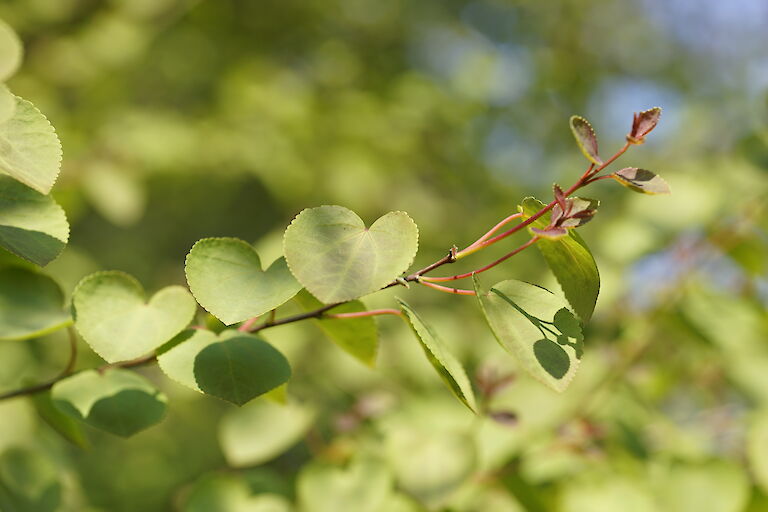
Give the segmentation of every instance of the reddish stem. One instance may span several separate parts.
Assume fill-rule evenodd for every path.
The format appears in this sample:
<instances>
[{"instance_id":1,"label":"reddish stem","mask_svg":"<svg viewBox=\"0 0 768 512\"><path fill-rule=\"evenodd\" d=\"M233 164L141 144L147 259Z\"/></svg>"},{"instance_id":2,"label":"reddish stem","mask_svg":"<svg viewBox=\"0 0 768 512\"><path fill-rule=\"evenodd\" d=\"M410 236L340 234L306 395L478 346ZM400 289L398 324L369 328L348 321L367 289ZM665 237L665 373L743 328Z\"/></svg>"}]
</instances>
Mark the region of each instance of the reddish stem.
<instances>
[{"instance_id":1,"label":"reddish stem","mask_svg":"<svg viewBox=\"0 0 768 512\"><path fill-rule=\"evenodd\" d=\"M442 292L459 295L476 295L475 291L471 290L460 289L448 287L421 280L424 278L421 278L418 283L428 287Z\"/></svg>"},{"instance_id":2,"label":"reddish stem","mask_svg":"<svg viewBox=\"0 0 768 512\"><path fill-rule=\"evenodd\" d=\"M437 282L443 282L456 280L470 277L474 274L481 273L494 267L520 252L535 243L540 237L535 236L529 240L529 241L507 254L493 262L485 266L473 271L452 276L436 277L427 277L421 276L420 281Z\"/></svg>"},{"instance_id":3,"label":"reddish stem","mask_svg":"<svg viewBox=\"0 0 768 512\"><path fill-rule=\"evenodd\" d=\"M378 309L376 310L372 310L357 312L341 313L335 314L323 315L323 318L334 318L338 319L353 318L367 317L371 316L384 315L394 315L401 316L401 311L394 309Z\"/></svg>"},{"instance_id":4,"label":"reddish stem","mask_svg":"<svg viewBox=\"0 0 768 512\"><path fill-rule=\"evenodd\" d=\"M494 227L481 237L463 250L465 251L468 249L472 248L488 239L502 227L507 224L511 221L518 218L522 217L522 213L518 212L509 216L494 226Z\"/></svg>"},{"instance_id":5,"label":"reddish stem","mask_svg":"<svg viewBox=\"0 0 768 512\"><path fill-rule=\"evenodd\" d=\"M242 323L242 324L238 329L238 331L243 332L249 332L257 320L258 320L259 316L258 316L251 318Z\"/></svg>"}]
</instances>

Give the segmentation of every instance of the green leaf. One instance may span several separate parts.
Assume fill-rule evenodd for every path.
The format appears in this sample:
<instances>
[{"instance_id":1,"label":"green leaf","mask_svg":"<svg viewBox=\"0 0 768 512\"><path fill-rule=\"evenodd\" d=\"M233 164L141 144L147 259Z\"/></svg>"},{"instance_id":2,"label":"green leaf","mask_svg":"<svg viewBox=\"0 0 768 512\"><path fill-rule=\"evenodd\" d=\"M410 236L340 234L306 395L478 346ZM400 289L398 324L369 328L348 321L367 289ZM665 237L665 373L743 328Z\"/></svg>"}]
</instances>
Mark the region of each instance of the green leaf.
<instances>
[{"instance_id":1,"label":"green leaf","mask_svg":"<svg viewBox=\"0 0 768 512\"><path fill-rule=\"evenodd\" d=\"M149 381L137 374L126 370L114 368L101 372L90 370L82 372L58 382L52 389L52 399L55 406L65 414L82 421L94 427L122 437L129 437L161 421L165 413L167 400L165 395L152 386Z\"/></svg>"},{"instance_id":2,"label":"green leaf","mask_svg":"<svg viewBox=\"0 0 768 512\"><path fill-rule=\"evenodd\" d=\"M591 318L598 297L600 285L600 278L596 263L589 249L583 239L573 230L569 230L568 236L557 240L540 239L536 245L558 281L568 302L581 319L586 322ZM543 208L544 204L532 197L524 198L522 205L519 208L524 218L528 218ZM531 232L535 234L532 228L545 229L551 220L548 212L530 225Z\"/></svg>"},{"instance_id":3,"label":"green leaf","mask_svg":"<svg viewBox=\"0 0 768 512\"><path fill-rule=\"evenodd\" d=\"M597 165L601 165L602 161L598 154L598 143L596 135L590 123L585 118L573 115L570 119L570 124L571 130L581 151L588 160Z\"/></svg>"},{"instance_id":4,"label":"green leaf","mask_svg":"<svg viewBox=\"0 0 768 512\"><path fill-rule=\"evenodd\" d=\"M62 494L62 486L59 479L59 471L53 462L37 451L19 447L14 447L0 454L0 491L7 490L9 503L4 503L0 498L0 506L11 512L53 512L60 510Z\"/></svg>"},{"instance_id":5,"label":"green leaf","mask_svg":"<svg viewBox=\"0 0 768 512\"><path fill-rule=\"evenodd\" d=\"M545 289L522 281L509 280L498 283L486 292L475 275L474 280L476 293L484 314L495 336L504 349L510 352L531 375L558 392L567 389L578 367L582 341L581 332L575 329L578 322L569 310L564 300Z\"/></svg>"},{"instance_id":6,"label":"green leaf","mask_svg":"<svg viewBox=\"0 0 768 512\"><path fill-rule=\"evenodd\" d=\"M72 323L70 315L64 308L64 295L58 284L48 277L31 270L19 267L0 268L0 340L20 340L38 337L62 328Z\"/></svg>"},{"instance_id":7,"label":"green leaf","mask_svg":"<svg viewBox=\"0 0 768 512\"><path fill-rule=\"evenodd\" d=\"M384 512L383 507L392 494L392 476L386 466L378 460L358 457L346 470L326 465L312 464L303 469L298 478L297 488L300 510L307 512L338 512L343 511L366 512Z\"/></svg>"},{"instance_id":8,"label":"green leaf","mask_svg":"<svg viewBox=\"0 0 768 512\"><path fill-rule=\"evenodd\" d=\"M53 405L50 391L46 391L34 394L31 397L32 402L38 414L46 423L63 437L77 446L84 449L89 447L88 441L81 427L81 423L73 419L69 416L63 413Z\"/></svg>"},{"instance_id":9,"label":"green leaf","mask_svg":"<svg viewBox=\"0 0 768 512\"><path fill-rule=\"evenodd\" d=\"M159 291L146 304L144 291L139 282L129 275L118 271L107 271L93 274L83 279L74 290L72 302L76 328L91 348L107 361L111 363L133 359L147 354L172 338L189 324L196 312L196 303L187 290L179 286L169 286Z\"/></svg>"},{"instance_id":10,"label":"green leaf","mask_svg":"<svg viewBox=\"0 0 768 512\"><path fill-rule=\"evenodd\" d=\"M16 108L12 117L0 123L0 170L5 173L43 194L49 193L59 174L62 154L61 145L53 127L44 115L29 102L16 96Z\"/></svg>"},{"instance_id":11,"label":"green leaf","mask_svg":"<svg viewBox=\"0 0 768 512\"><path fill-rule=\"evenodd\" d=\"M4 82L14 75L22 62L23 50L22 43L13 29L4 21L0 20L0 82Z\"/></svg>"},{"instance_id":12,"label":"green leaf","mask_svg":"<svg viewBox=\"0 0 768 512\"><path fill-rule=\"evenodd\" d=\"M184 331L159 351L158 360L161 369L172 379L194 390L214 396L238 405L242 405L257 397L287 382L291 374L290 367L285 357L270 344L252 335L232 330L223 331L218 337L212 332L201 330Z\"/></svg>"},{"instance_id":13,"label":"green leaf","mask_svg":"<svg viewBox=\"0 0 768 512\"><path fill-rule=\"evenodd\" d=\"M306 407L295 404L280 405L265 399L255 400L239 409L232 411L223 418L219 427L219 438L222 450L229 465L233 467L245 467L258 465L266 462L281 454L302 439L313 423L314 413Z\"/></svg>"},{"instance_id":14,"label":"green leaf","mask_svg":"<svg viewBox=\"0 0 768 512\"><path fill-rule=\"evenodd\" d=\"M261 262L257 253L250 245L241 240L233 238L207 238L199 241L193 246L186 259L186 274L190 289L200 305L228 326L268 312L289 301L302 287L292 275L283 258L277 259L266 271L262 270Z\"/></svg>"},{"instance_id":15,"label":"green leaf","mask_svg":"<svg viewBox=\"0 0 768 512\"><path fill-rule=\"evenodd\" d=\"M418 228L405 212L391 212L381 217L368 228L355 213L341 206L323 206L302 211L286 230L284 237L284 254L292 272L303 286L320 300L327 304L354 299L381 289L409 268L418 249Z\"/></svg>"},{"instance_id":16,"label":"green leaf","mask_svg":"<svg viewBox=\"0 0 768 512\"><path fill-rule=\"evenodd\" d=\"M419 315L405 302L398 299L402 310L405 314L407 321L420 343L430 363L458 399L474 412L477 411L473 389L463 367L456 357L450 352L431 327L423 322Z\"/></svg>"},{"instance_id":17,"label":"green leaf","mask_svg":"<svg viewBox=\"0 0 768 512\"><path fill-rule=\"evenodd\" d=\"M614 179L624 186L636 192L652 195L667 194L671 193L669 186L663 178L650 171L643 169L631 167L622 169L610 175Z\"/></svg>"},{"instance_id":18,"label":"green leaf","mask_svg":"<svg viewBox=\"0 0 768 512\"><path fill-rule=\"evenodd\" d=\"M374 367L379 342L377 325L373 317L362 317L341 319L326 318L315 320L324 333L341 348L368 366ZM323 307L321 303L305 290L296 295L296 299L306 311L310 311ZM356 300L341 305L335 308L330 312L333 314L366 311L366 306L361 302Z\"/></svg>"},{"instance_id":19,"label":"green leaf","mask_svg":"<svg viewBox=\"0 0 768 512\"><path fill-rule=\"evenodd\" d=\"M0 245L9 251L40 266L46 265L58 256L65 246L69 237L69 226L63 209L51 198L31 189L9 177L0 174Z\"/></svg>"}]
</instances>

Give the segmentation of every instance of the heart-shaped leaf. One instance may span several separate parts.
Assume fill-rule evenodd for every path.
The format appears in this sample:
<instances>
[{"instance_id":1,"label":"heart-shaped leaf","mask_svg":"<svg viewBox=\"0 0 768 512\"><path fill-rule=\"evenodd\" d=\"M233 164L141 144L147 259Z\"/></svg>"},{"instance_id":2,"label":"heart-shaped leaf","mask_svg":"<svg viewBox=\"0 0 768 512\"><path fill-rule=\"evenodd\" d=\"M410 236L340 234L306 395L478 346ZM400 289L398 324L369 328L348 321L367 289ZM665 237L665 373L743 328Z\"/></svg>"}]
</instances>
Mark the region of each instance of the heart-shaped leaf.
<instances>
[{"instance_id":1,"label":"heart-shaped leaf","mask_svg":"<svg viewBox=\"0 0 768 512\"><path fill-rule=\"evenodd\" d=\"M262 270L260 259L255 250L244 241L233 238L207 238L199 241L193 246L186 259L186 268L187 280L191 291L200 305L227 325L237 323L273 310L292 298L302 287L292 275L283 258L276 260L266 271Z\"/></svg>"},{"instance_id":2,"label":"heart-shaped leaf","mask_svg":"<svg viewBox=\"0 0 768 512\"><path fill-rule=\"evenodd\" d=\"M43 194L49 193L59 174L62 154L61 145L53 127L44 115L29 102L16 96L16 108L12 116L0 124L0 171L5 173Z\"/></svg>"},{"instance_id":3,"label":"heart-shaped leaf","mask_svg":"<svg viewBox=\"0 0 768 512\"><path fill-rule=\"evenodd\" d=\"M66 245L69 235L69 226L63 209L52 199L26 186L7 176L0 175L0 245L9 251L40 266L44 266L57 257Z\"/></svg>"},{"instance_id":4,"label":"heart-shaped leaf","mask_svg":"<svg viewBox=\"0 0 768 512\"><path fill-rule=\"evenodd\" d=\"M505 349L515 356L523 368L536 378L558 392L567 388L578 367L583 341L577 320L569 310L564 300L545 289L522 281L509 280L498 283L488 290L483 290L478 279L474 276L475 289L483 312L496 338Z\"/></svg>"},{"instance_id":5,"label":"heart-shaped leaf","mask_svg":"<svg viewBox=\"0 0 768 512\"><path fill-rule=\"evenodd\" d=\"M238 405L242 405L257 397L287 382L291 374L290 367L285 357L270 344L252 335L232 330L223 331L219 336L209 331L199 330L189 330L180 334L159 351L158 360L160 367L169 377L190 388L203 393L209 394Z\"/></svg>"},{"instance_id":6,"label":"heart-shaped leaf","mask_svg":"<svg viewBox=\"0 0 768 512\"><path fill-rule=\"evenodd\" d=\"M124 437L129 437L161 421L165 413L167 400L163 394L151 385L149 381L134 372L121 369L108 369L102 372L91 370L82 372L58 382L52 389L53 405L66 414L99 429Z\"/></svg>"},{"instance_id":7,"label":"heart-shaped leaf","mask_svg":"<svg viewBox=\"0 0 768 512\"><path fill-rule=\"evenodd\" d=\"M189 324L196 312L196 303L187 290L179 286L170 286L160 290L146 303L142 286L130 275L116 271L95 273L83 279L74 290L72 302L76 328L92 349L108 362L112 363L137 358L155 349L171 339Z\"/></svg>"},{"instance_id":8,"label":"heart-shaped leaf","mask_svg":"<svg viewBox=\"0 0 768 512\"><path fill-rule=\"evenodd\" d=\"M64 295L57 283L48 277L28 269L17 267L0 268L0 340L19 340L38 337L71 324L71 317L64 307Z\"/></svg>"},{"instance_id":9,"label":"heart-shaped leaf","mask_svg":"<svg viewBox=\"0 0 768 512\"><path fill-rule=\"evenodd\" d=\"M644 169L636 168L624 168L612 174L610 176L624 186L636 192L652 195L667 194L671 193L669 186L664 179L652 172Z\"/></svg>"},{"instance_id":10,"label":"heart-shaped leaf","mask_svg":"<svg viewBox=\"0 0 768 512\"><path fill-rule=\"evenodd\" d=\"M600 279L596 263L590 251L585 242L575 231L570 229L567 236L557 239L541 239L535 244L539 250L558 281L566 298L574 310L582 320L587 321L591 318L598 297L600 285ZM528 218L543 208L544 204L532 197L524 198L522 205L519 208L524 218ZM550 213L547 213L531 224L529 228L532 234L539 234L533 229L545 229L550 223Z\"/></svg>"},{"instance_id":11,"label":"heart-shaped leaf","mask_svg":"<svg viewBox=\"0 0 768 512\"><path fill-rule=\"evenodd\" d=\"M82 429L82 423L65 414L53 405L50 390L32 395L31 399L37 413L46 423L63 437L77 446L84 449L89 448L89 443Z\"/></svg>"},{"instance_id":12,"label":"heart-shaped leaf","mask_svg":"<svg viewBox=\"0 0 768 512\"><path fill-rule=\"evenodd\" d=\"M570 119L570 127L579 147L586 158L596 165L601 165L602 161L598 154L598 143L596 135L590 123L585 118L578 116L572 116Z\"/></svg>"},{"instance_id":13,"label":"heart-shaped leaf","mask_svg":"<svg viewBox=\"0 0 768 512\"><path fill-rule=\"evenodd\" d=\"M341 206L322 206L302 211L286 230L284 237L284 254L292 272L303 286L325 304L351 300L378 290L406 271L411 264L418 248L418 228L405 212L391 212L381 217L368 228L355 213Z\"/></svg>"},{"instance_id":14,"label":"heart-shaped leaf","mask_svg":"<svg viewBox=\"0 0 768 512\"><path fill-rule=\"evenodd\" d=\"M341 348L368 366L374 366L378 347L378 330L374 317L367 317L337 319L331 318L323 318L316 321L322 331ZM296 299L306 311L310 311L323 307L321 303L305 290L296 295ZM361 301L354 300L336 307L330 312L333 314L359 312L368 310Z\"/></svg>"},{"instance_id":15,"label":"heart-shaped leaf","mask_svg":"<svg viewBox=\"0 0 768 512\"><path fill-rule=\"evenodd\" d=\"M4 21L0 20L0 82L5 82L16 72L22 61L23 48L20 40L14 30Z\"/></svg>"},{"instance_id":16,"label":"heart-shaped leaf","mask_svg":"<svg viewBox=\"0 0 768 512\"><path fill-rule=\"evenodd\" d=\"M265 399L255 400L239 409L233 410L222 419L219 430L219 438L222 450L229 465L233 467L248 467L258 465L273 459L294 445L304 436L314 420L314 413L309 408L296 404L280 405Z\"/></svg>"},{"instance_id":17,"label":"heart-shaped leaf","mask_svg":"<svg viewBox=\"0 0 768 512\"><path fill-rule=\"evenodd\" d=\"M415 311L404 301L398 299L402 310L405 314L407 321L420 343L430 363L458 399L474 412L476 411L476 406L474 394L471 384L462 365L439 338L431 326L427 325Z\"/></svg>"}]
</instances>

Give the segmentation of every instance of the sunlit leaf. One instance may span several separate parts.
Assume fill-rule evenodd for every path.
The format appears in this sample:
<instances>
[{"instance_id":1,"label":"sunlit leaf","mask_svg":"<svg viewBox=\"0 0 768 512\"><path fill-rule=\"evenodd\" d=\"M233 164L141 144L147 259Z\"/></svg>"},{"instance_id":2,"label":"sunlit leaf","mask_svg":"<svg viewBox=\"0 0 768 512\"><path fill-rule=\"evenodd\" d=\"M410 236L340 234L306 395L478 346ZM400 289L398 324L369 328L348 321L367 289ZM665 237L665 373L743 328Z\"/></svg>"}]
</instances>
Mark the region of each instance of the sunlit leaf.
<instances>
[{"instance_id":1,"label":"sunlit leaf","mask_svg":"<svg viewBox=\"0 0 768 512\"><path fill-rule=\"evenodd\" d=\"M598 154L598 143L596 135L590 123L585 118L578 116L572 116L570 119L570 127L579 147L586 158L596 165L601 165L602 161Z\"/></svg>"},{"instance_id":2,"label":"sunlit leaf","mask_svg":"<svg viewBox=\"0 0 768 512\"><path fill-rule=\"evenodd\" d=\"M31 270L18 267L0 268L0 340L18 340L38 337L71 324L70 314L64 309L64 295L58 284L48 277Z\"/></svg>"},{"instance_id":3,"label":"sunlit leaf","mask_svg":"<svg viewBox=\"0 0 768 512\"><path fill-rule=\"evenodd\" d=\"M582 320L587 321L591 318L598 296L600 285L600 278L596 263L589 249L583 239L573 230L569 230L568 236L557 240L551 240L545 239L539 240L536 244L559 283L567 300ZM524 198L522 205L519 208L525 218L530 217L544 207L544 204L532 197ZM546 229L550 222L550 214L545 214L530 225L531 233L536 233L533 229Z\"/></svg>"},{"instance_id":4,"label":"sunlit leaf","mask_svg":"<svg viewBox=\"0 0 768 512\"><path fill-rule=\"evenodd\" d=\"M16 108L12 116L0 124L0 171L5 173L43 194L49 193L59 174L62 155L61 145L53 127L45 116L28 101L16 96Z\"/></svg>"},{"instance_id":5,"label":"sunlit leaf","mask_svg":"<svg viewBox=\"0 0 768 512\"><path fill-rule=\"evenodd\" d=\"M662 194L668 194L671 192L669 186L664 179L652 172L647 170L631 167L633 168L624 168L610 175L618 182L636 192L653 195Z\"/></svg>"},{"instance_id":6,"label":"sunlit leaf","mask_svg":"<svg viewBox=\"0 0 768 512\"><path fill-rule=\"evenodd\" d=\"M69 226L63 209L52 199L26 186L7 176L0 175L0 246L17 255L43 267L58 256L65 246L69 237Z\"/></svg>"},{"instance_id":7,"label":"sunlit leaf","mask_svg":"<svg viewBox=\"0 0 768 512\"><path fill-rule=\"evenodd\" d=\"M335 512L344 511L367 512L383 512L383 507L392 493L392 477L387 467L380 461L359 457L348 468L344 469L318 464L309 465L300 473L297 486L300 509L304 512Z\"/></svg>"},{"instance_id":8,"label":"sunlit leaf","mask_svg":"<svg viewBox=\"0 0 768 512\"><path fill-rule=\"evenodd\" d=\"M128 274L115 271L107 271L93 274L83 279L73 293L73 309L76 328L93 350L110 363L133 359L147 354L172 338L189 324L196 312L196 303L187 290L179 286L169 286L159 291L147 303L142 285Z\"/></svg>"},{"instance_id":9,"label":"sunlit leaf","mask_svg":"<svg viewBox=\"0 0 768 512\"><path fill-rule=\"evenodd\" d=\"M314 414L309 408L293 403L280 405L264 399L255 400L239 409L232 411L223 418L219 427L219 439L222 450L229 465L233 467L245 467L258 465L268 461L281 454L295 444L304 436L314 420Z\"/></svg>"},{"instance_id":10,"label":"sunlit leaf","mask_svg":"<svg viewBox=\"0 0 768 512\"><path fill-rule=\"evenodd\" d=\"M569 310L564 300L545 289L522 281L508 280L496 284L488 290L484 289L475 275L475 288L480 305L491 328L499 343L517 359L523 368L536 378L558 392L568 387L578 367L583 338L577 328L578 322Z\"/></svg>"},{"instance_id":11,"label":"sunlit leaf","mask_svg":"<svg viewBox=\"0 0 768 512\"><path fill-rule=\"evenodd\" d=\"M0 505L10 512L54 512L60 510L63 489L60 480L59 472L55 464L41 453L31 449L19 447L14 447L0 454L0 491L4 490L8 493L0 493ZM6 495L6 500L1 499Z\"/></svg>"},{"instance_id":12,"label":"sunlit leaf","mask_svg":"<svg viewBox=\"0 0 768 512\"><path fill-rule=\"evenodd\" d=\"M0 82L4 82L14 75L21 63L23 54L23 48L20 40L13 29L4 21L0 20Z\"/></svg>"},{"instance_id":13,"label":"sunlit leaf","mask_svg":"<svg viewBox=\"0 0 768 512\"><path fill-rule=\"evenodd\" d=\"M355 213L341 206L323 206L302 211L286 230L284 238L284 253L291 271L305 288L325 304L354 299L378 290L396 278L410 266L417 251L418 243L418 228L405 212L391 212L379 218L368 229Z\"/></svg>"},{"instance_id":14,"label":"sunlit leaf","mask_svg":"<svg viewBox=\"0 0 768 512\"><path fill-rule=\"evenodd\" d=\"M233 238L207 238L199 241L193 246L186 259L186 273L189 286L194 296L203 307L227 325L231 325L270 311L276 308L292 298L302 288L289 270L283 257L278 259L263 271L258 254L250 245L241 240Z\"/></svg>"},{"instance_id":15,"label":"sunlit leaf","mask_svg":"<svg viewBox=\"0 0 768 512\"><path fill-rule=\"evenodd\" d=\"M257 397L287 382L291 374L290 366L284 356L271 345L255 336L233 330L224 331L218 336L210 331L198 330L189 330L181 333L173 340L159 350L158 361L161 368L172 379L194 390L214 396L238 405L242 405Z\"/></svg>"},{"instance_id":16,"label":"sunlit leaf","mask_svg":"<svg viewBox=\"0 0 768 512\"><path fill-rule=\"evenodd\" d=\"M122 437L129 437L161 421L165 413L167 398L143 377L131 371L119 369L108 369L102 372L90 370L79 373L58 382L52 389L52 400L55 406L64 413L97 428Z\"/></svg>"},{"instance_id":17,"label":"sunlit leaf","mask_svg":"<svg viewBox=\"0 0 768 512\"><path fill-rule=\"evenodd\" d=\"M476 412L476 406L474 394L471 384L462 365L439 338L431 326L427 325L411 307L403 301L398 299L402 310L405 314L408 322L420 343L430 363L457 398L471 410Z\"/></svg>"},{"instance_id":18,"label":"sunlit leaf","mask_svg":"<svg viewBox=\"0 0 768 512\"><path fill-rule=\"evenodd\" d=\"M341 348L367 365L374 366L378 347L378 331L376 323L373 317L360 317L343 319L323 318L316 321L323 332ZM296 295L297 300L307 311L317 309L323 305L305 290ZM333 309L330 313L334 314L366 311L366 307L362 302L355 300L341 305Z\"/></svg>"}]
</instances>

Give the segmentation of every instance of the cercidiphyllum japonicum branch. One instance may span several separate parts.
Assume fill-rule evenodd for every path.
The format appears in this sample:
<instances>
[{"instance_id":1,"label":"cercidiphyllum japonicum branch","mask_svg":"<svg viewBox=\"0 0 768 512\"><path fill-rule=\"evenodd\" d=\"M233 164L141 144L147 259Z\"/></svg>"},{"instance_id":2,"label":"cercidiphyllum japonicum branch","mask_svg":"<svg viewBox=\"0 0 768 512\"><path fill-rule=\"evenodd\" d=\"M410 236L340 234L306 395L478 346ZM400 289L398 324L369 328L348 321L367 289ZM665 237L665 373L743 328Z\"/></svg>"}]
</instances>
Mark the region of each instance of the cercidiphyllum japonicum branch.
<instances>
[{"instance_id":1,"label":"cercidiphyllum japonicum branch","mask_svg":"<svg viewBox=\"0 0 768 512\"><path fill-rule=\"evenodd\" d=\"M591 126L580 117L571 118L571 126L578 144L591 163L577 181L564 192L555 184L554 199L537 210L516 212L504 218L463 250L451 249L445 256L419 270L391 281L380 289L414 283L439 291L459 295L477 295L476 291L443 286L438 283L473 277L494 267L540 241L552 241L568 235L570 231L591 219L594 212L592 201L569 197L576 191L596 181L611 178L635 191L652 194L668 193L668 188L661 178L644 169L626 168L604 176L598 175L626 152L631 145L641 144L658 121L661 109L652 109L635 115L631 132L627 136L627 142L610 158L603 160L597 155L597 141ZM402 310L390 309L332 312L336 308L357 302L353 299L328 303L303 313L276 319L276 306L268 309L269 316L259 324L260 315L252 316L241 323L237 329L244 334L252 334L270 328L306 320L337 321L368 318L383 315L404 316L404 311L410 312L405 318L417 331L425 349L430 351L441 350L420 331L421 321L404 305ZM486 249L526 227L531 231L531 239L497 260L466 273L440 277L425 275L441 267ZM0 400L31 394L49 389L58 382L72 375L76 354L73 349L69 363L59 376L47 382L0 395ZM116 368L132 368L156 362L158 357L154 353L147 356L97 367L100 374ZM552 212L549 225L534 227L548 212ZM512 227L500 233L501 229L515 221L520 221ZM461 400L469 404L472 400L462 394ZM462 370L451 372L461 378ZM467 386L458 382L459 389ZM72 332L72 345L75 338ZM547 329L551 333L557 332Z\"/></svg>"}]
</instances>

